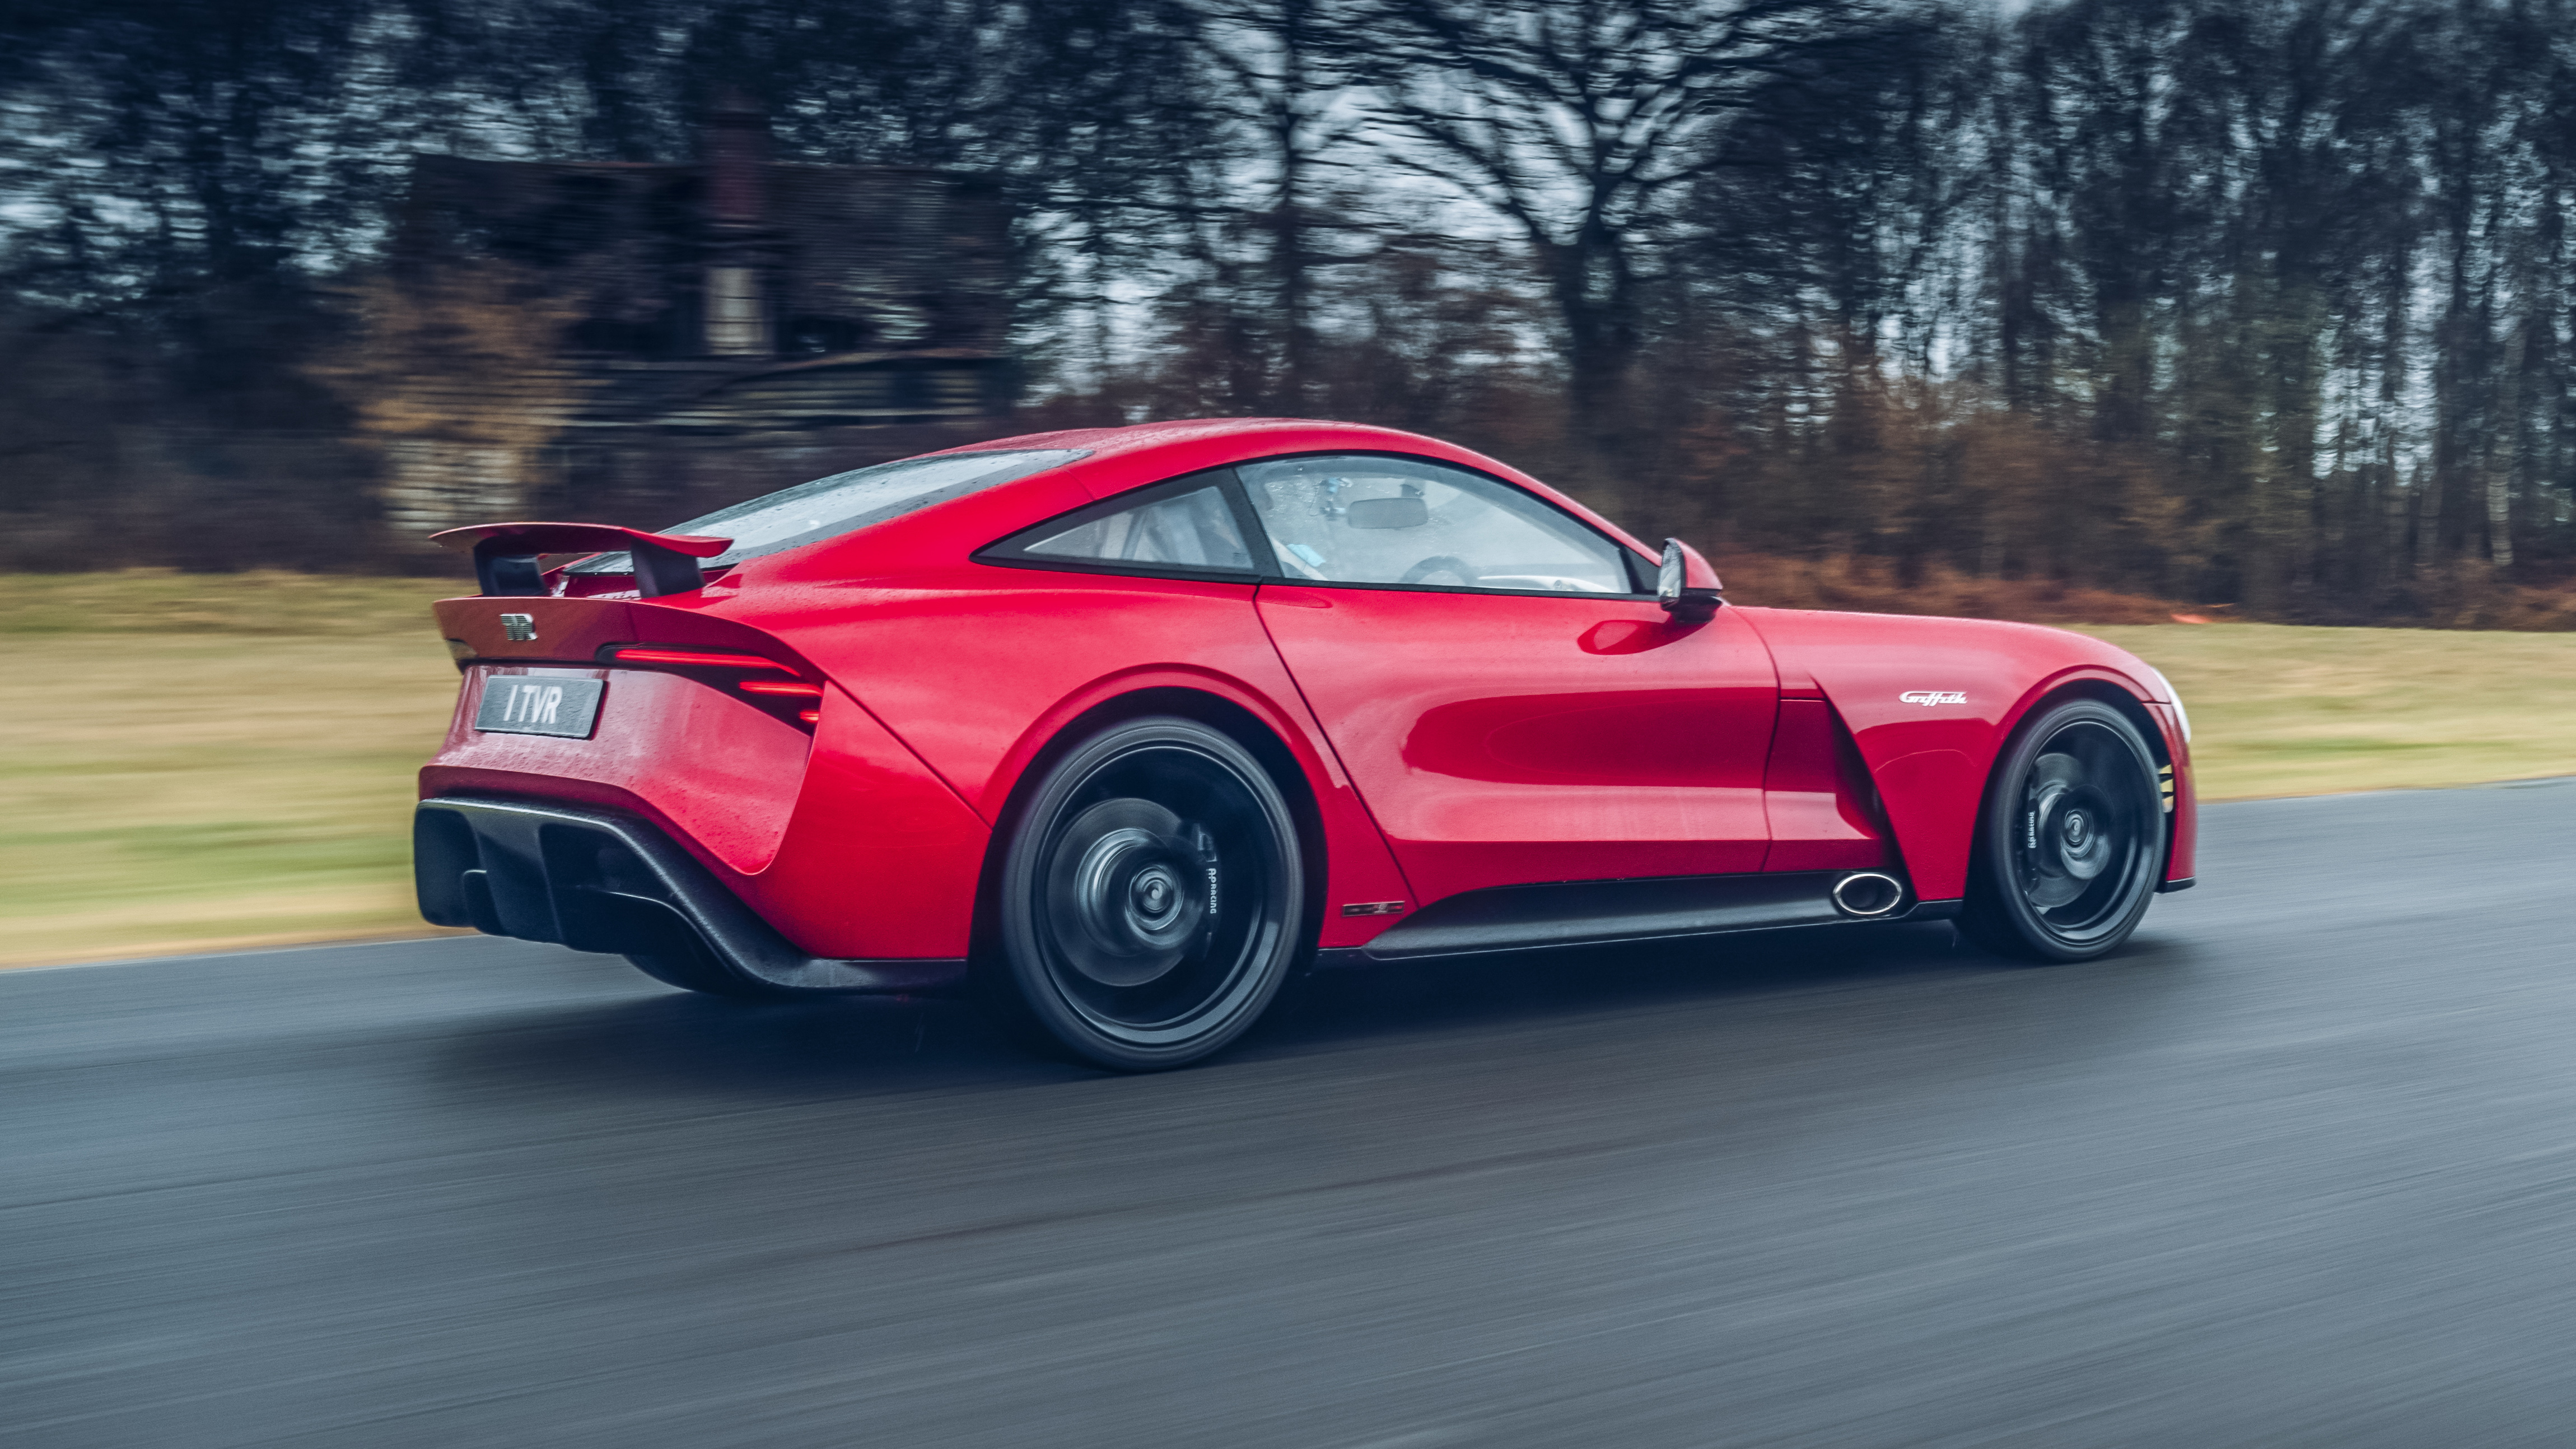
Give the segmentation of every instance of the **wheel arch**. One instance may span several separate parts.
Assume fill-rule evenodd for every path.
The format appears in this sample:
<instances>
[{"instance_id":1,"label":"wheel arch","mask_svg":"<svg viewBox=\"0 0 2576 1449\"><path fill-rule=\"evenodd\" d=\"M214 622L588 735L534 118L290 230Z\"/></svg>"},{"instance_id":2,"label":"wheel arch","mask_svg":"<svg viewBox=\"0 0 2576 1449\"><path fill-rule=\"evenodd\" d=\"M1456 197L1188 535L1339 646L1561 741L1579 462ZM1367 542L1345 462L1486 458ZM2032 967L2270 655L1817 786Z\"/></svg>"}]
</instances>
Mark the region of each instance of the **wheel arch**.
<instances>
[{"instance_id":1,"label":"wheel arch","mask_svg":"<svg viewBox=\"0 0 2576 1449\"><path fill-rule=\"evenodd\" d=\"M2015 712L2000 733L1994 759L1988 763L1989 777L2030 720L2061 701L2077 698L2091 698L2115 707L2139 730L2158 766L2170 766L2174 763L2161 724L2134 690L2102 673L2085 673L2044 683Z\"/></svg>"},{"instance_id":2,"label":"wheel arch","mask_svg":"<svg viewBox=\"0 0 2576 1449\"><path fill-rule=\"evenodd\" d=\"M2148 707L2135 688L2105 673L2087 672L2049 682L2034 693L1999 732L1997 748L1986 770L1986 786L2029 721L2063 699L2090 698L2114 707L2139 731L2160 774L2166 804L2165 837L2159 868L2158 881L2168 878L2180 834L2179 801L2173 793L2180 773L2163 724ZM1986 806L1982 785L1976 839L1981 840L1983 814Z\"/></svg>"},{"instance_id":3,"label":"wheel arch","mask_svg":"<svg viewBox=\"0 0 2576 1449\"><path fill-rule=\"evenodd\" d=\"M1162 716L1184 718L1222 733L1249 752L1270 776L1288 806L1297 834L1305 887L1301 931L1311 940L1322 920L1327 899L1328 836L1313 779L1279 732L1250 708L1213 691L1181 685L1147 685L1097 701L1060 723L1023 761L994 820L977 878L971 939L971 959L979 965L990 960L999 940L998 909L1001 871L1007 849L1040 783L1069 752L1100 731L1130 720Z\"/></svg>"}]
</instances>

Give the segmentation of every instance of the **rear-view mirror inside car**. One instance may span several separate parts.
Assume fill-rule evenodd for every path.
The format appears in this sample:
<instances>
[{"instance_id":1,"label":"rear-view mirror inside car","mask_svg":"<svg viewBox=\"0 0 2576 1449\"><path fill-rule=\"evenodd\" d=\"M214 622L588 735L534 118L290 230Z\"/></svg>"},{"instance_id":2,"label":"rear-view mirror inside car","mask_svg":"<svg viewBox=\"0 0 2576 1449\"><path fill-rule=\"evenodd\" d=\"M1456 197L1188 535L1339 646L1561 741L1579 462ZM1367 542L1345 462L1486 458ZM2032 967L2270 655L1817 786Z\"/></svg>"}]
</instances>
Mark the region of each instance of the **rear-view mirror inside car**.
<instances>
[{"instance_id":1,"label":"rear-view mirror inside car","mask_svg":"<svg viewBox=\"0 0 2576 1449\"><path fill-rule=\"evenodd\" d=\"M1347 506L1346 522L1354 529L1388 530L1418 527L1428 523L1427 503L1420 497L1401 496L1397 497L1355 500Z\"/></svg>"}]
</instances>

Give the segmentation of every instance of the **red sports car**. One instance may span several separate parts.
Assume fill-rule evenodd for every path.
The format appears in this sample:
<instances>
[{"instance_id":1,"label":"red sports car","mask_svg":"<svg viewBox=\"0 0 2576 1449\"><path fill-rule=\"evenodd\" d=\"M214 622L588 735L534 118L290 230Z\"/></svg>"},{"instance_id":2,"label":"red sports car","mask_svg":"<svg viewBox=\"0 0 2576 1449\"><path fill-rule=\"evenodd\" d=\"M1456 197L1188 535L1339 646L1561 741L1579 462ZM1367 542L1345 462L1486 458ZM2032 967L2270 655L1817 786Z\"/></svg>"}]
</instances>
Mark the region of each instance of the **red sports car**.
<instances>
[{"instance_id":1,"label":"red sports car","mask_svg":"<svg viewBox=\"0 0 2576 1449\"><path fill-rule=\"evenodd\" d=\"M450 734L422 774L415 843L419 901L430 922L625 956L666 983L727 995L974 990L1041 1041L1113 1069L1177 1067L1224 1047L1298 969L1834 923L1948 918L1995 951L2056 962L2099 957L2129 937L2154 894L2192 884L2194 813L2184 708L2157 670L2096 639L2033 625L1728 606L1703 559L1672 540L1658 553L1557 491L1470 450L1388 429L1300 420L1221 420L1038 434L823 477L656 534L591 524L497 523L438 536L473 553L483 594L436 606L464 679Z\"/></svg>"}]
</instances>

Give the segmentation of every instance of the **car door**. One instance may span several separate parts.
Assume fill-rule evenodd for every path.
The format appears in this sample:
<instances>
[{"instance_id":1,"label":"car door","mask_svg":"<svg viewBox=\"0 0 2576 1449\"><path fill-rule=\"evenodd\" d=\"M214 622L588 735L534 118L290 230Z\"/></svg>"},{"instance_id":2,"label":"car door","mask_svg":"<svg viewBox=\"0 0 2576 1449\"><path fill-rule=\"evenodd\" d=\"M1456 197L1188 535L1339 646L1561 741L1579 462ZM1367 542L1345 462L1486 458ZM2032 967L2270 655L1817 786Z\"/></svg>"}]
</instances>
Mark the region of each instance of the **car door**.
<instances>
[{"instance_id":1,"label":"car door","mask_svg":"<svg viewBox=\"0 0 2576 1449\"><path fill-rule=\"evenodd\" d=\"M1421 905L1463 891L1514 884L1759 871L1767 844L1762 775L1777 705L1776 673L1759 636L1725 609L1704 623L1674 622L1644 592L1630 550L1526 490L1463 468L1399 455L1351 454L1280 459L1237 467L1273 556L1256 600L1268 633L1394 851Z\"/></svg>"}]
</instances>

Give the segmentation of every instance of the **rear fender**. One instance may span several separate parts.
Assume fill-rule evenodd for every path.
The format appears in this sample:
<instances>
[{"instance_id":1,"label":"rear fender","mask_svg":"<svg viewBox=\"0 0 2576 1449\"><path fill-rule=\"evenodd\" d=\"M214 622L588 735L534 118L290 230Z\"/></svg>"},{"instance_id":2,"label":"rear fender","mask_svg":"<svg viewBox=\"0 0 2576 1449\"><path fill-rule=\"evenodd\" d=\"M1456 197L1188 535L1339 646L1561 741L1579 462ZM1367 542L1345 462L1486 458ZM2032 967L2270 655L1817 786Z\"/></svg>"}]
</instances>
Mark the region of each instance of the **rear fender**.
<instances>
[{"instance_id":1,"label":"rear fender","mask_svg":"<svg viewBox=\"0 0 2576 1449\"><path fill-rule=\"evenodd\" d=\"M739 888L783 934L816 956L862 958L963 958L968 954L969 924L990 832L961 799L865 708L838 687L827 686L810 765L773 861Z\"/></svg>"},{"instance_id":2,"label":"rear fender","mask_svg":"<svg viewBox=\"0 0 2576 1449\"><path fill-rule=\"evenodd\" d=\"M1007 824L1009 806L1063 747L1112 719L1154 712L1197 714L1186 703L1192 697L1217 702L1261 728L1302 778L1297 782L1311 801L1320 850L1323 915L1321 945L1328 948L1360 945L1397 919L1396 915L1343 916L1336 904L1412 902L1406 882L1381 834L1311 718L1291 714L1259 691L1218 673L1159 665L1106 676L1058 702L1027 730L1000 762L987 793L997 825Z\"/></svg>"}]
</instances>

